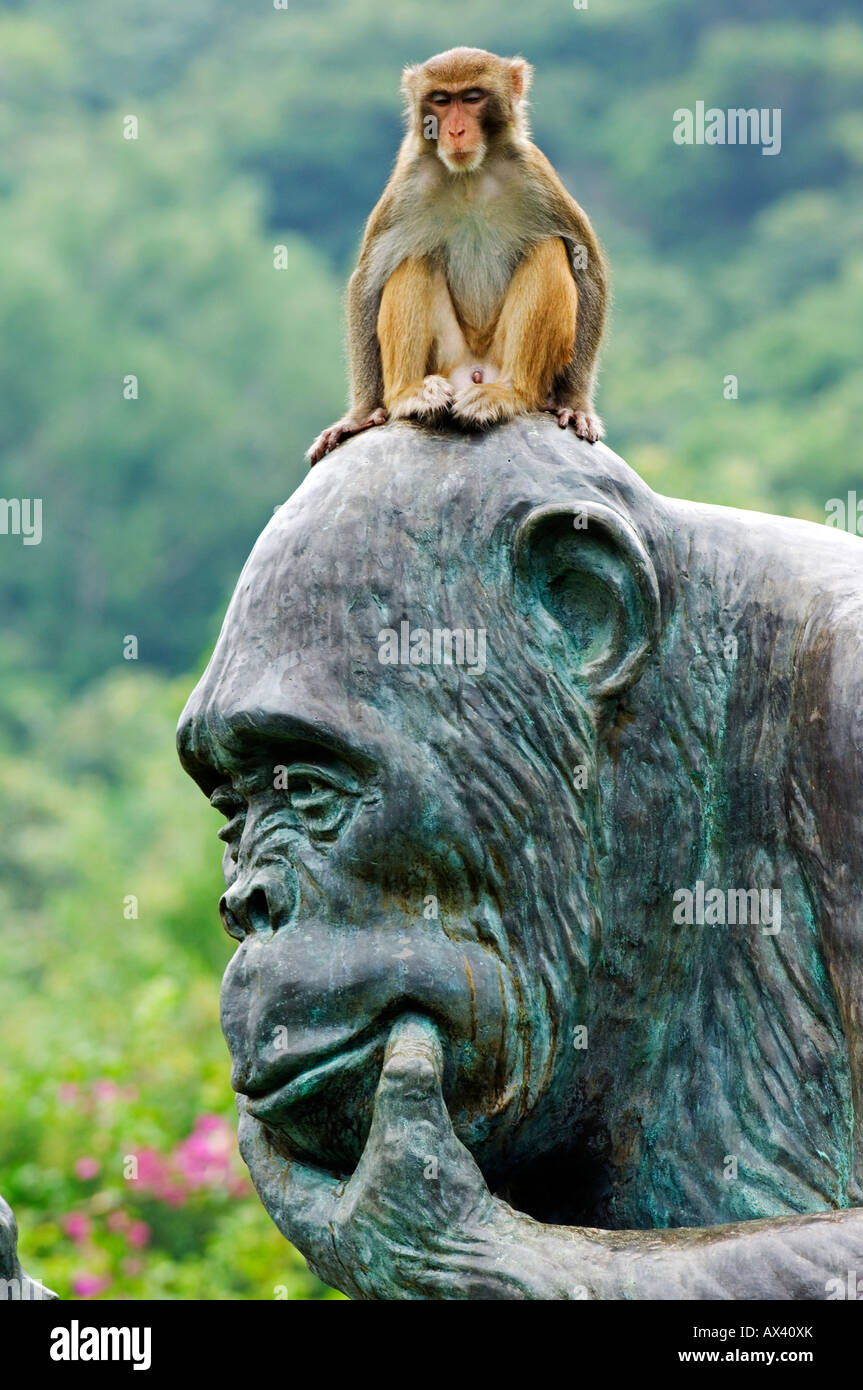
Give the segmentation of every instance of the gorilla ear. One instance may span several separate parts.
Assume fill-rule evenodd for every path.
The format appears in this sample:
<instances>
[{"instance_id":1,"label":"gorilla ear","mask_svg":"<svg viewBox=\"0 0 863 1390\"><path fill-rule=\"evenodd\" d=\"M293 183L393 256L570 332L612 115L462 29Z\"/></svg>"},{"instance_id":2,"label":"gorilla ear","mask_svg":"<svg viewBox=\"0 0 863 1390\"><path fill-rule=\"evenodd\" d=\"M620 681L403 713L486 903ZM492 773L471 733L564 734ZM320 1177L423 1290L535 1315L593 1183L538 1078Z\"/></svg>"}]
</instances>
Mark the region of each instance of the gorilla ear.
<instances>
[{"instance_id":1,"label":"gorilla ear","mask_svg":"<svg viewBox=\"0 0 863 1390\"><path fill-rule=\"evenodd\" d=\"M600 698L616 695L635 682L660 633L660 595L654 566L634 529L617 513L603 504L590 502L580 506L550 504L533 510L519 525L514 542L516 582L521 602L543 633L552 656L559 659Z\"/></svg>"}]
</instances>

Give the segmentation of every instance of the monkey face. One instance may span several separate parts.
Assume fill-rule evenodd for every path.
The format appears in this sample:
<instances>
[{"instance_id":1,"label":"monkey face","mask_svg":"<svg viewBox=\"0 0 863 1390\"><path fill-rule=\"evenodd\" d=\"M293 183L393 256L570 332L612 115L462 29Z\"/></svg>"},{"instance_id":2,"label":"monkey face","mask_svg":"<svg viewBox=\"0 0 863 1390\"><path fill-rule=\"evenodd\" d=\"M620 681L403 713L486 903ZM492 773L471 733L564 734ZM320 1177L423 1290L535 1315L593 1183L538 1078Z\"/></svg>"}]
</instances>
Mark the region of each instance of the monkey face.
<instances>
[{"instance_id":1,"label":"monkey face","mask_svg":"<svg viewBox=\"0 0 863 1390\"><path fill-rule=\"evenodd\" d=\"M425 107L436 117L438 130L437 151L441 160L451 172L469 173L478 169L482 164L486 151L484 123L489 103L489 93L477 85L460 92L452 92L442 89L432 91L426 98Z\"/></svg>"},{"instance_id":2,"label":"monkey face","mask_svg":"<svg viewBox=\"0 0 863 1390\"><path fill-rule=\"evenodd\" d=\"M522 58L504 59L486 51L461 47L435 56L423 64L404 69L401 88L407 100L408 120L420 141L421 150L429 140L434 141L434 151L451 173L471 173L480 168L488 152L496 149L500 141L525 130L521 104L529 86L531 70Z\"/></svg>"}]
</instances>

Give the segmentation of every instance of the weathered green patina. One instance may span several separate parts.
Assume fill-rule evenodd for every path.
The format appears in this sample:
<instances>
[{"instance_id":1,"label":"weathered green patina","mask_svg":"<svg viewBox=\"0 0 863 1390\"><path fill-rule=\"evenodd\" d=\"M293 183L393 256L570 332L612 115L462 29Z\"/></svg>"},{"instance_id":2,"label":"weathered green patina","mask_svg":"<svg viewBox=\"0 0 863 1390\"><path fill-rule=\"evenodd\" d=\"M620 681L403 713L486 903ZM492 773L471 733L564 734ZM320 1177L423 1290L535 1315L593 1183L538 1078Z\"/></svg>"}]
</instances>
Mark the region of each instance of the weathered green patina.
<instances>
[{"instance_id":1,"label":"weathered green patina","mask_svg":"<svg viewBox=\"0 0 863 1390\"><path fill-rule=\"evenodd\" d=\"M357 1298L827 1297L830 1280L863 1265L863 674L863 542L825 527L658 497L617 457L534 415L476 437L397 424L360 436L323 461L266 527L239 580L215 653L180 722L182 762L226 815L222 918L239 945L223 981L223 1020L239 1102L241 1146L266 1209L324 1279Z\"/></svg>"}]
</instances>

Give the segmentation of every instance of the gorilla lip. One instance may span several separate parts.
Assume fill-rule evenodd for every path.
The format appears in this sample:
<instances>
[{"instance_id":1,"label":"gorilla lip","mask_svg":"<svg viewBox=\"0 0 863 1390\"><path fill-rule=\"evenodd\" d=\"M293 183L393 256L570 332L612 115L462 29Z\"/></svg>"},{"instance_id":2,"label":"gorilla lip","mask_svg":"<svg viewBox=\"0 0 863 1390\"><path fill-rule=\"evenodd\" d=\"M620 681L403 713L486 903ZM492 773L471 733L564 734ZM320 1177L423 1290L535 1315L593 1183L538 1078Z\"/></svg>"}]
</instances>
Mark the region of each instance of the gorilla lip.
<instances>
[{"instance_id":1,"label":"gorilla lip","mask_svg":"<svg viewBox=\"0 0 863 1390\"><path fill-rule=\"evenodd\" d=\"M370 1040L332 1055L315 1065L293 1076L286 1082L263 1095L247 1097L247 1111L255 1118L265 1122L277 1118L287 1107L311 1095L342 1069L353 1069L360 1066L373 1057L375 1051L383 1049L383 1037L377 1032Z\"/></svg>"}]
</instances>

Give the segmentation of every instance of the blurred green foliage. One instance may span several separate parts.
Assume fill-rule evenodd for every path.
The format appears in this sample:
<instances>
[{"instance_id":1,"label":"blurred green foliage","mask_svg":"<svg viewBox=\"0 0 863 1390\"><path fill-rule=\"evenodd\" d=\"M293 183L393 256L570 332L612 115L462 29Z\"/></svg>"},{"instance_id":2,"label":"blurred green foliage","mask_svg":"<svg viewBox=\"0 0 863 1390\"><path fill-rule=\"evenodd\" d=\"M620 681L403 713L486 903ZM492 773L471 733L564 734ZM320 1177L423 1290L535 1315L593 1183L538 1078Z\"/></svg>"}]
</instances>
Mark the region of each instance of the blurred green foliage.
<instances>
[{"instance_id":1,"label":"blurred green foliage","mask_svg":"<svg viewBox=\"0 0 863 1390\"><path fill-rule=\"evenodd\" d=\"M0 705L0 794L6 850L0 884L3 960L0 982L2 1117L0 1125L0 1188L14 1207L22 1230L22 1255L31 1272L63 1295L139 1298L316 1298L330 1296L268 1221L239 1160L227 1054L218 1025L218 981L231 949L218 924L219 868L213 837L222 818L207 807L172 755L173 732L186 683L126 668L61 701L36 681Z\"/></svg>"},{"instance_id":2,"label":"blurred green foliage","mask_svg":"<svg viewBox=\"0 0 863 1390\"><path fill-rule=\"evenodd\" d=\"M303 448L344 402L341 296L364 219L381 190L400 138L399 68L459 42L525 55L535 64L534 135L591 216L610 253L616 299L599 396L610 444L662 492L824 519L826 500L860 487L859 442L863 429L863 26L858 5L836 0L825 14L802 0L729 0L718 8L699 0L606 0L579 11L562 0L508 8L492 2L291 0L288 11L218 0L0 0L0 492L44 499L44 539L38 547L0 536L0 773L5 851L0 864L3 1120L0 1126L0 1189L17 1207L30 1269L66 1295L226 1298L321 1297L325 1292L272 1227L226 1152L177 1198L124 1176L124 1158L145 1150L172 1170L233 1127L227 1060L217 1023L217 981L229 950L218 931L217 819L179 772L172 750L173 725L247 551L270 513L304 476ZM701 99L709 106L782 107L782 150L674 145L672 112ZM138 636L138 663L121 659L126 634ZM138 117L139 139L123 140L124 117ZM127 374L138 376L138 400L123 399ZM288 246L288 270L273 268L277 244ZM739 400L724 399L727 376L738 377ZM138 918L123 916L129 894L138 898Z\"/></svg>"}]
</instances>

